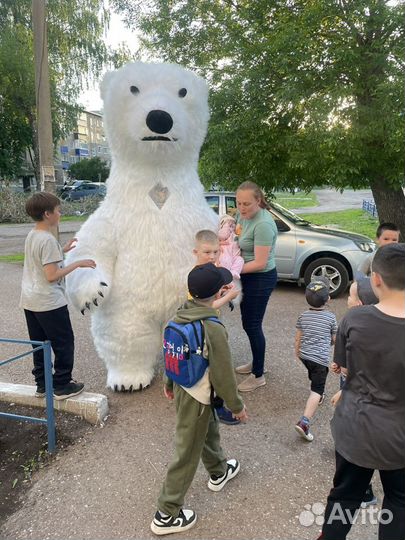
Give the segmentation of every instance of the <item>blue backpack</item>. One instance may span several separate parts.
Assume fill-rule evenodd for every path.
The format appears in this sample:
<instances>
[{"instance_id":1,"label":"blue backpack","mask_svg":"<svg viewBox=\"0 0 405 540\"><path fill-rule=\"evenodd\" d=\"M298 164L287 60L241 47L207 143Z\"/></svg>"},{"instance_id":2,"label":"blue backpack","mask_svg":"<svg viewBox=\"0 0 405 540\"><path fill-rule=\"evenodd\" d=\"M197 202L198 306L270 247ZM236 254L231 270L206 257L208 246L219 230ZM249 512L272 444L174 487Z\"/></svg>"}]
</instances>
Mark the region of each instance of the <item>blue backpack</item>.
<instances>
[{"instance_id":1,"label":"blue backpack","mask_svg":"<svg viewBox=\"0 0 405 540\"><path fill-rule=\"evenodd\" d=\"M194 386L203 376L208 366L208 360L203 356L204 338L204 327L201 320L197 320L189 323L181 324L170 321L164 329L163 350L166 376L177 384L187 388ZM209 320L222 324L217 317L210 317L204 320Z\"/></svg>"}]
</instances>

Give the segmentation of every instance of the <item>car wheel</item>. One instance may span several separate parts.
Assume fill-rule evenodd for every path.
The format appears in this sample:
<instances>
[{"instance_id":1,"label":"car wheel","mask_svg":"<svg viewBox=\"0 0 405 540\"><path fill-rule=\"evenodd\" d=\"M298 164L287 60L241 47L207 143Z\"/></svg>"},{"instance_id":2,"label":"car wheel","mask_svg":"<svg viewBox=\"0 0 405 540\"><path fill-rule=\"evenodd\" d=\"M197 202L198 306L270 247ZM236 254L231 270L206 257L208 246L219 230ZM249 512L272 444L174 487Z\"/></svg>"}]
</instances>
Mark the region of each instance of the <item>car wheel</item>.
<instances>
[{"instance_id":1,"label":"car wheel","mask_svg":"<svg viewBox=\"0 0 405 540\"><path fill-rule=\"evenodd\" d=\"M330 282L330 294L331 298L334 298L346 291L349 284L349 276L346 267L338 260L331 258L320 258L311 262L306 269L304 275L304 281L306 286L313 280L320 276L324 276L328 278Z\"/></svg>"}]
</instances>

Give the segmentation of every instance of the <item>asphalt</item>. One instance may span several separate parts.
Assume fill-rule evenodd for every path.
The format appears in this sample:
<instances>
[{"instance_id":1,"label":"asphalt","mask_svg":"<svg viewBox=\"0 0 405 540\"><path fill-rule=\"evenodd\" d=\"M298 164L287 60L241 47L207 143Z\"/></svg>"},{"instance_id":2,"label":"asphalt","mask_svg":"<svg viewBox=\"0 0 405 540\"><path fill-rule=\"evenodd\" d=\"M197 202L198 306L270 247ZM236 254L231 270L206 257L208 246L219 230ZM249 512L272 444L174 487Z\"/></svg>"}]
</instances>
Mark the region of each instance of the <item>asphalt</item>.
<instances>
[{"instance_id":1,"label":"asphalt","mask_svg":"<svg viewBox=\"0 0 405 540\"><path fill-rule=\"evenodd\" d=\"M298 436L294 429L308 394L306 372L294 359L293 349L296 317L306 307L302 289L293 284L280 284L271 298L264 323L267 340L267 385L250 394L245 394L249 420L245 425L221 427L223 446L228 456L241 460L241 473L218 494L208 490L206 473L201 464L186 498L186 506L194 509L199 517L196 527L180 536L198 539L317 539L320 527L313 522L317 516L311 510L321 510L331 486L334 469L334 453L329 424L333 411L328 399L319 410L313 423L314 441L308 444ZM109 399L110 415L103 428L92 428L87 436L59 454L50 466L37 472L30 487L20 502L19 510L8 519L0 531L0 538L4 540L36 539L69 540L139 539L153 538L149 526L156 508L156 500L172 455L175 420L174 405L166 400L162 393L161 369L150 389L134 394L114 394L105 388L106 372L95 351L89 331L89 319L72 310L71 314L76 340L75 378L85 382L88 391L106 393ZM27 339L23 314L18 306L22 269L20 265L0 263L0 337ZM228 329L235 365L249 361L249 345L241 327L239 311L223 314ZM0 380L24 384L32 382L30 359L1 367ZM351 539L370 540L377 538L377 526L360 521L352 528ZM331 308L340 319L346 310L346 298L331 301ZM338 387L337 377L330 375L327 384L327 397L331 397ZM2 345L0 359L22 350L18 346ZM374 485L381 502L381 484L376 477Z\"/></svg>"},{"instance_id":2,"label":"asphalt","mask_svg":"<svg viewBox=\"0 0 405 540\"><path fill-rule=\"evenodd\" d=\"M294 209L292 210L298 213L308 213L331 212L353 209L361 209L363 200L373 201L373 196L371 190L344 190L342 193L333 189L322 189L313 191L317 197L319 205L312 207L307 207ZM299 197L301 193L296 193L297 197Z\"/></svg>"}]
</instances>

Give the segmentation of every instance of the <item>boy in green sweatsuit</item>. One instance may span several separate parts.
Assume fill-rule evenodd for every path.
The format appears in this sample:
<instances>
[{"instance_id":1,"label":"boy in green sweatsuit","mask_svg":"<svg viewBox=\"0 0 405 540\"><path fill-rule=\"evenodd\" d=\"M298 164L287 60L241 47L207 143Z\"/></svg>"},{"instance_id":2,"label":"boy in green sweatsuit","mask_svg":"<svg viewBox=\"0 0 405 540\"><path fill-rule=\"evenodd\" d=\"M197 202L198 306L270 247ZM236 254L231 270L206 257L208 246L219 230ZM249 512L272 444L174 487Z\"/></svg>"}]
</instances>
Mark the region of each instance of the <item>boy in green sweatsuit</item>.
<instances>
[{"instance_id":1,"label":"boy in green sweatsuit","mask_svg":"<svg viewBox=\"0 0 405 540\"><path fill-rule=\"evenodd\" d=\"M240 469L240 463L235 459L226 459L220 444L219 423L212 410L210 400L212 386L217 395L221 395L234 416L242 421L247 421L246 408L237 392L237 388L226 331L222 324L205 319L217 316L217 312L212 306L232 281L232 275L227 269L215 267L211 262L194 268L188 276L188 288L193 299L179 309L173 322L186 324L192 321L203 320L205 338L203 355L208 359L209 365L203 377L191 388L186 388L173 383L170 379L165 379L164 390L166 398L175 400L177 418L175 440L175 456L170 465L158 499L158 509L151 524L151 531L158 535L162 535L186 531L196 524L197 514L192 509L183 509L185 495L194 477L200 458L209 474L208 488L214 491L220 491L228 481L237 475Z\"/></svg>"}]
</instances>

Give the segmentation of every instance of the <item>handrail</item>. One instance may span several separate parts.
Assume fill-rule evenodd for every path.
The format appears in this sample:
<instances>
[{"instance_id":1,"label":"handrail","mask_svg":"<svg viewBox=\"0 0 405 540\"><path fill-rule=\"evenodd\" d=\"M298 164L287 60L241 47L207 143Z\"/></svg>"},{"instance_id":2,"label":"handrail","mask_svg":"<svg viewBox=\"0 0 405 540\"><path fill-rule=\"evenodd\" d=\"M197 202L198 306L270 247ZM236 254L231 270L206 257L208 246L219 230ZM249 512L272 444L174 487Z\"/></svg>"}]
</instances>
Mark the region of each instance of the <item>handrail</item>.
<instances>
[{"instance_id":1,"label":"handrail","mask_svg":"<svg viewBox=\"0 0 405 540\"><path fill-rule=\"evenodd\" d=\"M33 349L29 351L4 360L0 361L0 367L16 360L32 354L37 351L43 349L44 353L45 386L46 400L46 411L47 417L46 419L8 413L0 412L0 417L33 423L47 424L48 444L48 453L54 453L56 446L56 438L53 399L52 361L51 356L51 345L50 341L42 341L21 340L0 338L0 343L11 343L32 345Z\"/></svg>"}]
</instances>

